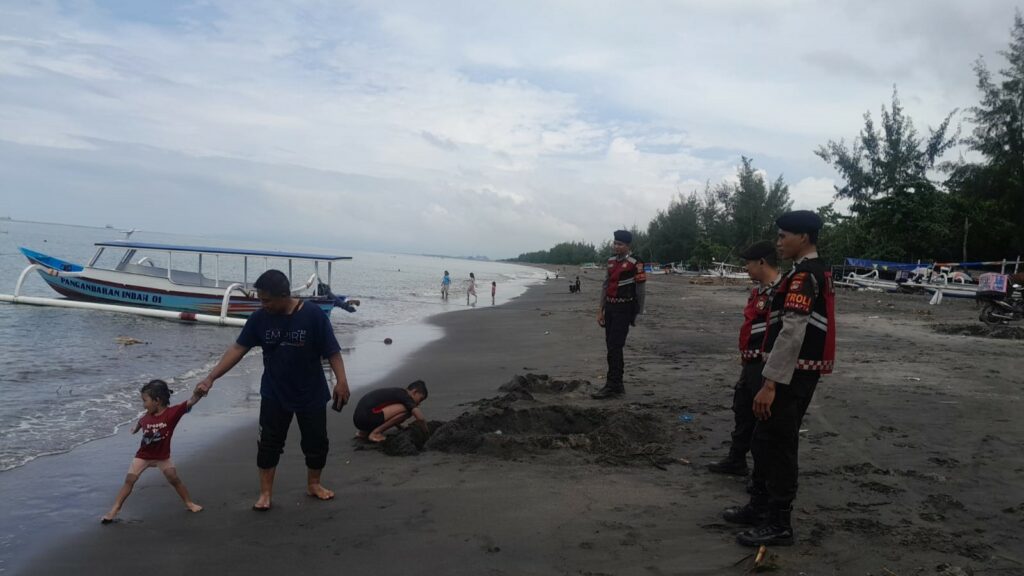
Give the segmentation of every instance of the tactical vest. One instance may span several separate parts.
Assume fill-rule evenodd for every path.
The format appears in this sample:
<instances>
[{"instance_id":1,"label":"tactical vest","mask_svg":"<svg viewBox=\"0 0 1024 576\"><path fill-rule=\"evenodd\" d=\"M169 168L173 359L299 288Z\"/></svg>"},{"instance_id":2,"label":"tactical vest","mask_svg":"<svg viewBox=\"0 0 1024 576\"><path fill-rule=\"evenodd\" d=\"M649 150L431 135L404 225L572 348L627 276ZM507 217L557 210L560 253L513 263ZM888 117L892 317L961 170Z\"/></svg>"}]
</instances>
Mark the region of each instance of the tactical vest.
<instances>
[{"instance_id":1,"label":"tactical vest","mask_svg":"<svg viewBox=\"0 0 1024 576\"><path fill-rule=\"evenodd\" d=\"M780 285L766 290L762 292L758 287L753 287L744 311L744 322L739 334L739 347L741 358L744 363L761 360L771 350L775 340L781 330L782 322L782 309L785 293L781 288L784 281L780 280Z\"/></svg>"},{"instance_id":2,"label":"tactical vest","mask_svg":"<svg viewBox=\"0 0 1024 576\"><path fill-rule=\"evenodd\" d=\"M646 281L643 263L630 255L621 260L614 257L607 259L607 284L605 296L607 303L614 304L632 302L636 300L636 284Z\"/></svg>"},{"instance_id":3,"label":"tactical vest","mask_svg":"<svg viewBox=\"0 0 1024 576\"><path fill-rule=\"evenodd\" d=\"M795 265L780 286L780 291L785 293L784 309L809 314L807 329L797 362L796 370L810 371L828 374L833 371L835 360L835 324L834 306L835 294L831 273L820 258L805 260ZM817 297L809 297L807 283L813 283L817 290Z\"/></svg>"}]
</instances>

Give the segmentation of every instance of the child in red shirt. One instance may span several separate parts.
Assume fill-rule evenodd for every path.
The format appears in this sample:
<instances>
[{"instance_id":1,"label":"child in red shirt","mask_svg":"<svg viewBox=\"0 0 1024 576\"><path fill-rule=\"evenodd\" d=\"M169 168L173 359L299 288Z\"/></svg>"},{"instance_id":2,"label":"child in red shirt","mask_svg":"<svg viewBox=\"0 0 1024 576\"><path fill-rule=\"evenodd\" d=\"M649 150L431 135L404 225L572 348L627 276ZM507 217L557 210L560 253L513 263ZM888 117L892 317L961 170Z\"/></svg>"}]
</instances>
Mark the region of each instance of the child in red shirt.
<instances>
[{"instance_id":1,"label":"child in red shirt","mask_svg":"<svg viewBox=\"0 0 1024 576\"><path fill-rule=\"evenodd\" d=\"M188 510L192 512L199 512L203 508L192 501L185 486L177 475L174 465L170 458L170 443L175 427L183 415L190 411L192 407L201 398L194 394L185 402L169 407L171 393L166 383L161 380L152 380L140 389L140 393L146 413L136 424L132 431L132 435L143 429L141 445L133 459L123 485L112 508L102 519L103 525L113 522L142 472L149 467L157 467L183 500Z\"/></svg>"}]
</instances>

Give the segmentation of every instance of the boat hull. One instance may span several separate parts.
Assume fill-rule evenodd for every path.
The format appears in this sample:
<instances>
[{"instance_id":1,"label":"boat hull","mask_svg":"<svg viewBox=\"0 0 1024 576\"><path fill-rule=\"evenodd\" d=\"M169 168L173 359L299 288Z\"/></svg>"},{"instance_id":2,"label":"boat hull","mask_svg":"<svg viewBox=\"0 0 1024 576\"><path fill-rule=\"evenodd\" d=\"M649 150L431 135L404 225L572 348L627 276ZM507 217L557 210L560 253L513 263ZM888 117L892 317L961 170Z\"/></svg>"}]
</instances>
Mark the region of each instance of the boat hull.
<instances>
[{"instance_id":1,"label":"boat hull","mask_svg":"<svg viewBox=\"0 0 1024 576\"><path fill-rule=\"evenodd\" d=\"M141 278L146 284L134 280L134 275L87 268L39 253L21 249L31 263L46 267L47 271L39 270L40 277L56 292L67 298L74 300L147 307L220 316L225 288L198 287L191 291L188 286L173 285L170 281L151 278ZM227 311L228 316L246 317L262 307L256 296L231 295ZM308 302L313 303L329 314L335 302L326 298L303 298Z\"/></svg>"}]
</instances>

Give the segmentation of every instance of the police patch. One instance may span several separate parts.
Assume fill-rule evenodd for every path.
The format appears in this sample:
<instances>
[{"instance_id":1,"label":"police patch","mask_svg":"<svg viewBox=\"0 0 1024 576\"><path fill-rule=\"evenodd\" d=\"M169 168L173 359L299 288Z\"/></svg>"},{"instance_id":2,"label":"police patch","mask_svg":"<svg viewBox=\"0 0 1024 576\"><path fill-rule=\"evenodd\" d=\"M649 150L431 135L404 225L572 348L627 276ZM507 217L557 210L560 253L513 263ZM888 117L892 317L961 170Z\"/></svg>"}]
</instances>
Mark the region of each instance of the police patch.
<instances>
[{"instance_id":1,"label":"police patch","mask_svg":"<svg viewBox=\"0 0 1024 576\"><path fill-rule=\"evenodd\" d=\"M802 272L794 275L791 280L789 286L789 292L798 292L802 290L804 284L807 280L808 274L807 272Z\"/></svg>"},{"instance_id":2,"label":"police patch","mask_svg":"<svg viewBox=\"0 0 1024 576\"><path fill-rule=\"evenodd\" d=\"M788 311L792 311L804 314L810 314L812 309L813 302L811 298L805 294L794 292L790 292L786 297L784 304L784 309Z\"/></svg>"}]
</instances>

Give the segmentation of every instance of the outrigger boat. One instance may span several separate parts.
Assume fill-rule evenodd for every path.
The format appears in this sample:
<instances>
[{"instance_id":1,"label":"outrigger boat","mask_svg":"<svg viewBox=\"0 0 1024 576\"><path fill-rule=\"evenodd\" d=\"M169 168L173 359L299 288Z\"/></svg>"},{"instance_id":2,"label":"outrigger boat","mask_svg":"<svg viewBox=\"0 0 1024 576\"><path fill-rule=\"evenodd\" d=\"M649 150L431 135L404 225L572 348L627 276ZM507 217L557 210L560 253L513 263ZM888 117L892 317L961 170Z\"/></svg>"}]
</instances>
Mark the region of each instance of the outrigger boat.
<instances>
[{"instance_id":1,"label":"outrigger boat","mask_svg":"<svg viewBox=\"0 0 1024 576\"><path fill-rule=\"evenodd\" d=\"M716 267L701 274L701 276L711 276L719 278L750 281L750 276L744 271L744 267L712 260L712 262Z\"/></svg>"},{"instance_id":2,"label":"outrigger boat","mask_svg":"<svg viewBox=\"0 0 1024 576\"><path fill-rule=\"evenodd\" d=\"M22 247L21 251L31 263L19 279L14 299L4 299L15 302L29 298L18 295L25 277L32 269L36 269L51 288L71 300L173 311L190 315L211 315L245 317L261 307L249 273L256 271L258 263L262 263L261 272L269 267L269 259L288 261L284 271L292 282L292 294L319 307L328 313L336 306L351 310L344 297L334 295L330 288L333 262L352 259L344 256L305 253L266 251L120 241L96 242L97 251L87 265L80 265ZM236 267L240 258L242 275L240 279L228 280L221 277L222 258L232 258ZM313 274L303 283L297 286L293 278L294 262L312 262ZM176 269L171 265L176 256L191 255L196 265L193 270ZM103 268L98 263L107 251L118 251L115 265ZM213 277L204 274L203 258L213 259ZM327 270L326 283L320 276L320 263L325 263ZM166 267L157 264L154 259L162 261L166 255ZM149 255L137 258L141 252Z\"/></svg>"}]
</instances>

